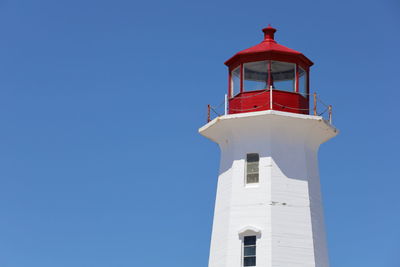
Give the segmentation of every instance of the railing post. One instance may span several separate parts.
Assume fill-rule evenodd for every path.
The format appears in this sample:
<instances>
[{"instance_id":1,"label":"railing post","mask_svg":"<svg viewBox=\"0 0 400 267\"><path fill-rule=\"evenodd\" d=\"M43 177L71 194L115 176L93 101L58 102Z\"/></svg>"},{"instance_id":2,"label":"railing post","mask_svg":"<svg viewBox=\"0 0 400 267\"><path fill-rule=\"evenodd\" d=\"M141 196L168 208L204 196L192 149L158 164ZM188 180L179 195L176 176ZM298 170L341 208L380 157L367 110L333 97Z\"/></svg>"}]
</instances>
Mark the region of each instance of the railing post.
<instances>
[{"instance_id":1,"label":"railing post","mask_svg":"<svg viewBox=\"0 0 400 267\"><path fill-rule=\"evenodd\" d=\"M270 110L273 110L273 98L272 93L273 95L272 91L273 93L273 88L271 84L270 89L270 93L269 91L270 95Z\"/></svg>"},{"instance_id":2,"label":"railing post","mask_svg":"<svg viewBox=\"0 0 400 267\"><path fill-rule=\"evenodd\" d=\"M329 114L329 123L332 124L332 105L330 105L328 106Z\"/></svg>"},{"instance_id":3,"label":"railing post","mask_svg":"<svg viewBox=\"0 0 400 267\"><path fill-rule=\"evenodd\" d=\"M210 122L211 118L210 120L210 106L208 103L207 108L207 123Z\"/></svg>"},{"instance_id":4,"label":"railing post","mask_svg":"<svg viewBox=\"0 0 400 267\"><path fill-rule=\"evenodd\" d=\"M225 102L224 111L224 115L227 115L228 103L228 97L226 93L225 95Z\"/></svg>"},{"instance_id":5,"label":"railing post","mask_svg":"<svg viewBox=\"0 0 400 267\"><path fill-rule=\"evenodd\" d=\"M317 114L317 95L315 91L313 94L314 105L313 108L314 116L318 115Z\"/></svg>"}]
</instances>

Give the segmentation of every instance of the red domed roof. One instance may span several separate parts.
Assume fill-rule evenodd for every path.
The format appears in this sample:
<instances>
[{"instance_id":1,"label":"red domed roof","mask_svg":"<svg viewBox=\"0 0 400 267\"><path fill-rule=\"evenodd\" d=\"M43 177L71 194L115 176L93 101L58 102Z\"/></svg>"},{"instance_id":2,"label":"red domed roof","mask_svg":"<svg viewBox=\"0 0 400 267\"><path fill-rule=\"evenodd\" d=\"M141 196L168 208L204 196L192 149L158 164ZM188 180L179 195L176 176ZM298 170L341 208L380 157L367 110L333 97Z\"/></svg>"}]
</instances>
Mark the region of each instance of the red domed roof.
<instances>
[{"instance_id":1,"label":"red domed roof","mask_svg":"<svg viewBox=\"0 0 400 267\"><path fill-rule=\"evenodd\" d=\"M241 51L237 53L232 57L224 63L229 67L233 68L239 65L240 63L257 61L262 60L273 60L296 63L303 66L303 67L308 69L314 63L301 53L297 51L284 46L277 43L274 39L274 34L277 30L269 25L268 27L263 29L264 35L264 40L260 43L247 49Z\"/></svg>"}]
</instances>

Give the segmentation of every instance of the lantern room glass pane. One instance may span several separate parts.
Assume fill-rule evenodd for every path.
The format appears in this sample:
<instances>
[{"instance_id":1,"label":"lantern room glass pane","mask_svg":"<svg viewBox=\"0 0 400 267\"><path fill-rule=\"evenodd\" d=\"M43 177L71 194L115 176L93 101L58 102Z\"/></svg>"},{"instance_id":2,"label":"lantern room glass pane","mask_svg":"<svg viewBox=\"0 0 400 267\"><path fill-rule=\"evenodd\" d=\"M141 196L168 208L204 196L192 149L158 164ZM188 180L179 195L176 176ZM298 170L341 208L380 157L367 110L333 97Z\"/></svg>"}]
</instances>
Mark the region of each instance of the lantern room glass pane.
<instances>
[{"instance_id":1,"label":"lantern room glass pane","mask_svg":"<svg viewBox=\"0 0 400 267\"><path fill-rule=\"evenodd\" d=\"M298 92L304 96L305 97L307 97L307 72L300 67L298 68L299 72L299 88Z\"/></svg>"},{"instance_id":2,"label":"lantern room glass pane","mask_svg":"<svg viewBox=\"0 0 400 267\"><path fill-rule=\"evenodd\" d=\"M267 89L268 85L268 61L259 61L257 62L246 63L243 65L244 71L244 91L251 91Z\"/></svg>"},{"instance_id":3,"label":"lantern room glass pane","mask_svg":"<svg viewBox=\"0 0 400 267\"><path fill-rule=\"evenodd\" d=\"M272 79L271 84L272 82L273 89L285 91L294 92L295 90L295 78L296 68L295 64L291 63L282 62L276 61L272 61L271 64L271 75Z\"/></svg>"},{"instance_id":4,"label":"lantern room glass pane","mask_svg":"<svg viewBox=\"0 0 400 267\"><path fill-rule=\"evenodd\" d=\"M240 93L240 66L236 68L231 72L231 83L232 97Z\"/></svg>"}]
</instances>

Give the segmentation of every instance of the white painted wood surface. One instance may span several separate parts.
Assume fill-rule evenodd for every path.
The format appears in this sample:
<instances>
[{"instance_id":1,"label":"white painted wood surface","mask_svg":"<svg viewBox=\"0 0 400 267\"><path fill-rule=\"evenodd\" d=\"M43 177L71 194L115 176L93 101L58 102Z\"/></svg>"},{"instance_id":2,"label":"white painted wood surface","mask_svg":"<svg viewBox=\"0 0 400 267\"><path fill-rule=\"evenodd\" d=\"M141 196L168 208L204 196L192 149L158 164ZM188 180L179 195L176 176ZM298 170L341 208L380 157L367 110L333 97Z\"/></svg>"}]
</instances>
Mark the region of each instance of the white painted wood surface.
<instances>
[{"instance_id":1,"label":"white painted wood surface","mask_svg":"<svg viewBox=\"0 0 400 267\"><path fill-rule=\"evenodd\" d=\"M215 119L198 130L201 134L219 144L221 151L221 158L209 260L209 267L242 267L242 236L252 234L257 235L257 267L329 267L328 260L319 177L317 153L319 145L338 134L337 130L318 116L303 115L269 110L264 111L223 116ZM245 159L247 153L260 153L260 182L256 185L245 185Z\"/></svg>"}]
</instances>

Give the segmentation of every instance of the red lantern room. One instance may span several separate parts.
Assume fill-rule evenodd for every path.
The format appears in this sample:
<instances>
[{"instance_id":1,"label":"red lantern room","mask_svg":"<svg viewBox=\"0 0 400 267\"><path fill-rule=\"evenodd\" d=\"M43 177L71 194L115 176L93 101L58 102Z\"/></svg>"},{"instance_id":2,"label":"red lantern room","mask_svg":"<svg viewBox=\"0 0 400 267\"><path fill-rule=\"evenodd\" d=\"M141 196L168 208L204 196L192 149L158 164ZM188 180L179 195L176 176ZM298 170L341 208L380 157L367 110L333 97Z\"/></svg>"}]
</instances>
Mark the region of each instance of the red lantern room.
<instances>
[{"instance_id":1,"label":"red lantern room","mask_svg":"<svg viewBox=\"0 0 400 267\"><path fill-rule=\"evenodd\" d=\"M259 44L237 53L224 63L229 67L229 82L228 99L229 103L228 112L230 114L267 110L274 110L304 114L309 114L309 69L314 63L301 53L279 44L274 39L275 29L270 26L262 30L264 33L264 40Z\"/></svg>"}]
</instances>

